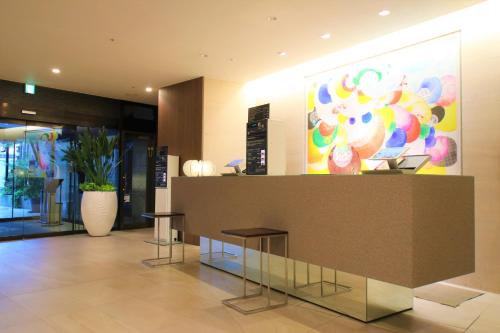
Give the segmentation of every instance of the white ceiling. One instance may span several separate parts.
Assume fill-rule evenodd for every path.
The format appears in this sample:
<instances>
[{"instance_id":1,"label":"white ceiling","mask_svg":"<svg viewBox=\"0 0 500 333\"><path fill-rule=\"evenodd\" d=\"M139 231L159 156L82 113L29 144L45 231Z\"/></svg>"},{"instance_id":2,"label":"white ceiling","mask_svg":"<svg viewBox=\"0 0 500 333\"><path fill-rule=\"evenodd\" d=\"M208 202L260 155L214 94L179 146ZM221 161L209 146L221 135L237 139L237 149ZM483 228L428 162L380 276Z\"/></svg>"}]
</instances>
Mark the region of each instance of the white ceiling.
<instances>
[{"instance_id":1,"label":"white ceiling","mask_svg":"<svg viewBox=\"0 0 500 333\"><path fill-rule=\"evenodd\" d=\"M200 76L239 82L243 82L302 62L477 3L482 0L43 0L0 0L0 79L24 82L32 79L38 85L127 100L157 104L156 89L171 84ZM385 7L393 13L385 18L376 14ZM318 37L327 31L332 34L331 40L323 40ZM53 67L61 68L62 73L56 76L50 72ZM277 51L287 50L289 56L279 57ZM149 94L144 91L146 86L152 86L156 90ZM269 21L269 16L277 16L277 21ZM208 54L206 58L200 57L200 53Z\"/></svg>"}]
</instances>

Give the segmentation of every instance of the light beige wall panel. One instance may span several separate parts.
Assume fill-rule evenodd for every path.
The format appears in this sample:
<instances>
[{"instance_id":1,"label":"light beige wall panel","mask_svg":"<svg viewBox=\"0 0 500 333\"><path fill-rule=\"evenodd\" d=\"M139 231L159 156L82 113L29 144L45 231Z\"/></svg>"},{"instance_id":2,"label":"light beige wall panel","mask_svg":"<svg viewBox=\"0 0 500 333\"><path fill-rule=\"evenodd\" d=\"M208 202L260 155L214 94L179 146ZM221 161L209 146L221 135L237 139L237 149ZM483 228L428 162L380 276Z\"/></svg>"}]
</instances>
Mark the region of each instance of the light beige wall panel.
<instances>
[{"instance_id":1,"label":"light beige wall panel","mask_svg":"<svg viewBox=\"0 0 500 333\"><path fill-rule=\"evenodd\" d=\"M302 135L296 135L304 132L305 121L303 91L303 82L292 77L287 84L286 89L278 86L274 87L278 93L271 87L261 95L257 95L256 105L260 104L271 103L270 112L271 118L285 122L287 165L287 174L295 175L304 173L305 139Z\"/></svg>"},{"instance_id":2,"label":"light beige wall panel","mask_svg":"<svg viewBox=\"0 0 500 333\"><path fill-rule=\"evenodd\" d=\"M500 124L500 69L498 65L500 58L500 24L489 15L483 15L481 24L478 25L476 20L471 20L462 26L462 105L463 111L462 124L463 173L475 176L476 184L476 272L466 277L452 280L454 282L477 288L500 292L500 229L500 132L498 128Z\"/></svg>"},{"instance_id":3,"label":"light beige wall panel","mask_svg":"<svg viewBox=\"0 0 500 333\"><path fill-rule=\"evenodd\" d=\"M231 160L245 157L245 138L247 115L247 103L242 84L205 78L204 96L203 153L204 160L210 160L215 163L218 173L225 172L232 172L232 170L224 167L225 164Z\"/></svg>"}]
</instances>

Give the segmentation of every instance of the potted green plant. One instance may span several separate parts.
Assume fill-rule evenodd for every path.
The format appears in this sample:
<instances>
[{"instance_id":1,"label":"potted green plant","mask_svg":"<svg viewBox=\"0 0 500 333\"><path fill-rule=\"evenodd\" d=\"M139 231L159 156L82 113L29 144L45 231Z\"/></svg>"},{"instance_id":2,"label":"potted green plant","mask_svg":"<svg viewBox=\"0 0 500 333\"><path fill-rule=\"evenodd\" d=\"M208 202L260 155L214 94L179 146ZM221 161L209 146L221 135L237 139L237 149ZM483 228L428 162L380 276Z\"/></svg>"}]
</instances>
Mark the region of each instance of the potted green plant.
<instances>
[{"instance_id":1,"label":"potted green plant","mask_svg":"<svg viewBox=\"0 0 500 333\"><path fill-rule=\"evenodd\" d=\"M83 192L81 204L81 213L83 222L88 233L92 236L107 236L111 230L115 220L117 212L117 198L116 189L109 179L112 172L117 166L119 162L114 157L114 149L117 145L118 137L108 137L103 127L95 136L89 128L79 134L76 140L69 145L68 149L63 150L65 160L77 171L85 175L85 182L81 183L79 187Z\"/></svg>"}]
</instances>

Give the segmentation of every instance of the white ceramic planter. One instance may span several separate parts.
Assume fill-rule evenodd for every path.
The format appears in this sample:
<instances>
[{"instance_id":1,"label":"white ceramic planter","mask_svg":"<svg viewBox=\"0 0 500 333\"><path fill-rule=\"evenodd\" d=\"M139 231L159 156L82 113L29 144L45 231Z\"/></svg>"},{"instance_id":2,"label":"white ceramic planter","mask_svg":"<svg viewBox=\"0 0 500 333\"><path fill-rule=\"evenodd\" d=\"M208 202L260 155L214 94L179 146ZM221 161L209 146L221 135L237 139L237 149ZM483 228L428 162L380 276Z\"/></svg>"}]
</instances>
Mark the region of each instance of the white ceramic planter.
<instances>
[{"instance_id":1,"label":"white ceramic planter","mask_svg":"<svg viewBox=\"0 0 500 333\"><path fill-rule=\"evenodd\" d=\"M114 224L117 212L117 196L116 192L84 191L81 203L81 214L86 229L89 235L94 236L105 236L109 234Z\"/></svg>"}]
</instances>

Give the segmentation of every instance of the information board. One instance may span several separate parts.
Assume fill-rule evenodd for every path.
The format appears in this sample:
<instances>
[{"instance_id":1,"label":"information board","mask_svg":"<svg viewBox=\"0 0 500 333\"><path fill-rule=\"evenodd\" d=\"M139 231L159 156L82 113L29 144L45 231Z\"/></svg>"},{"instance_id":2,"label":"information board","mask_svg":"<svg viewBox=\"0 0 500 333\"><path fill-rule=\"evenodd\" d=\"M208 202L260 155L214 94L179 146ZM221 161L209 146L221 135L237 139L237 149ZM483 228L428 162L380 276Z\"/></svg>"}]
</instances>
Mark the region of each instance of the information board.
<instances>
[{"instance_id":1,"label":"information board","mask_svg":"<svg viewBox=\"0 0 500 333\"><path fill-rule=\"evenodd\" d=\"M246 171L247 175L267 175L267 155L268 119L247 123L247 136L246 159Z\"/></svg>"},{"instance_id":2,"label":"information board","mask_svg":"<svg viewBox=\"0 0 500 333\"><path fill-rule=\"evenodd\" d=\"M168 146L161 146L157 147L155 163L155 187L160 188L167 188L167 181L168 159Z\"/></svg>"},{"instance_id":3,"label":"information board","mask_svg":"<svg viewBox=\"0 0 500 333\"><path fill-rule=\"evenodd\" d=\"M256 106L248 109L248 122L255 122L266 119L269 119L270 113L270 104L265 104L263 105Z\"/></svg>"}]
</instances>

